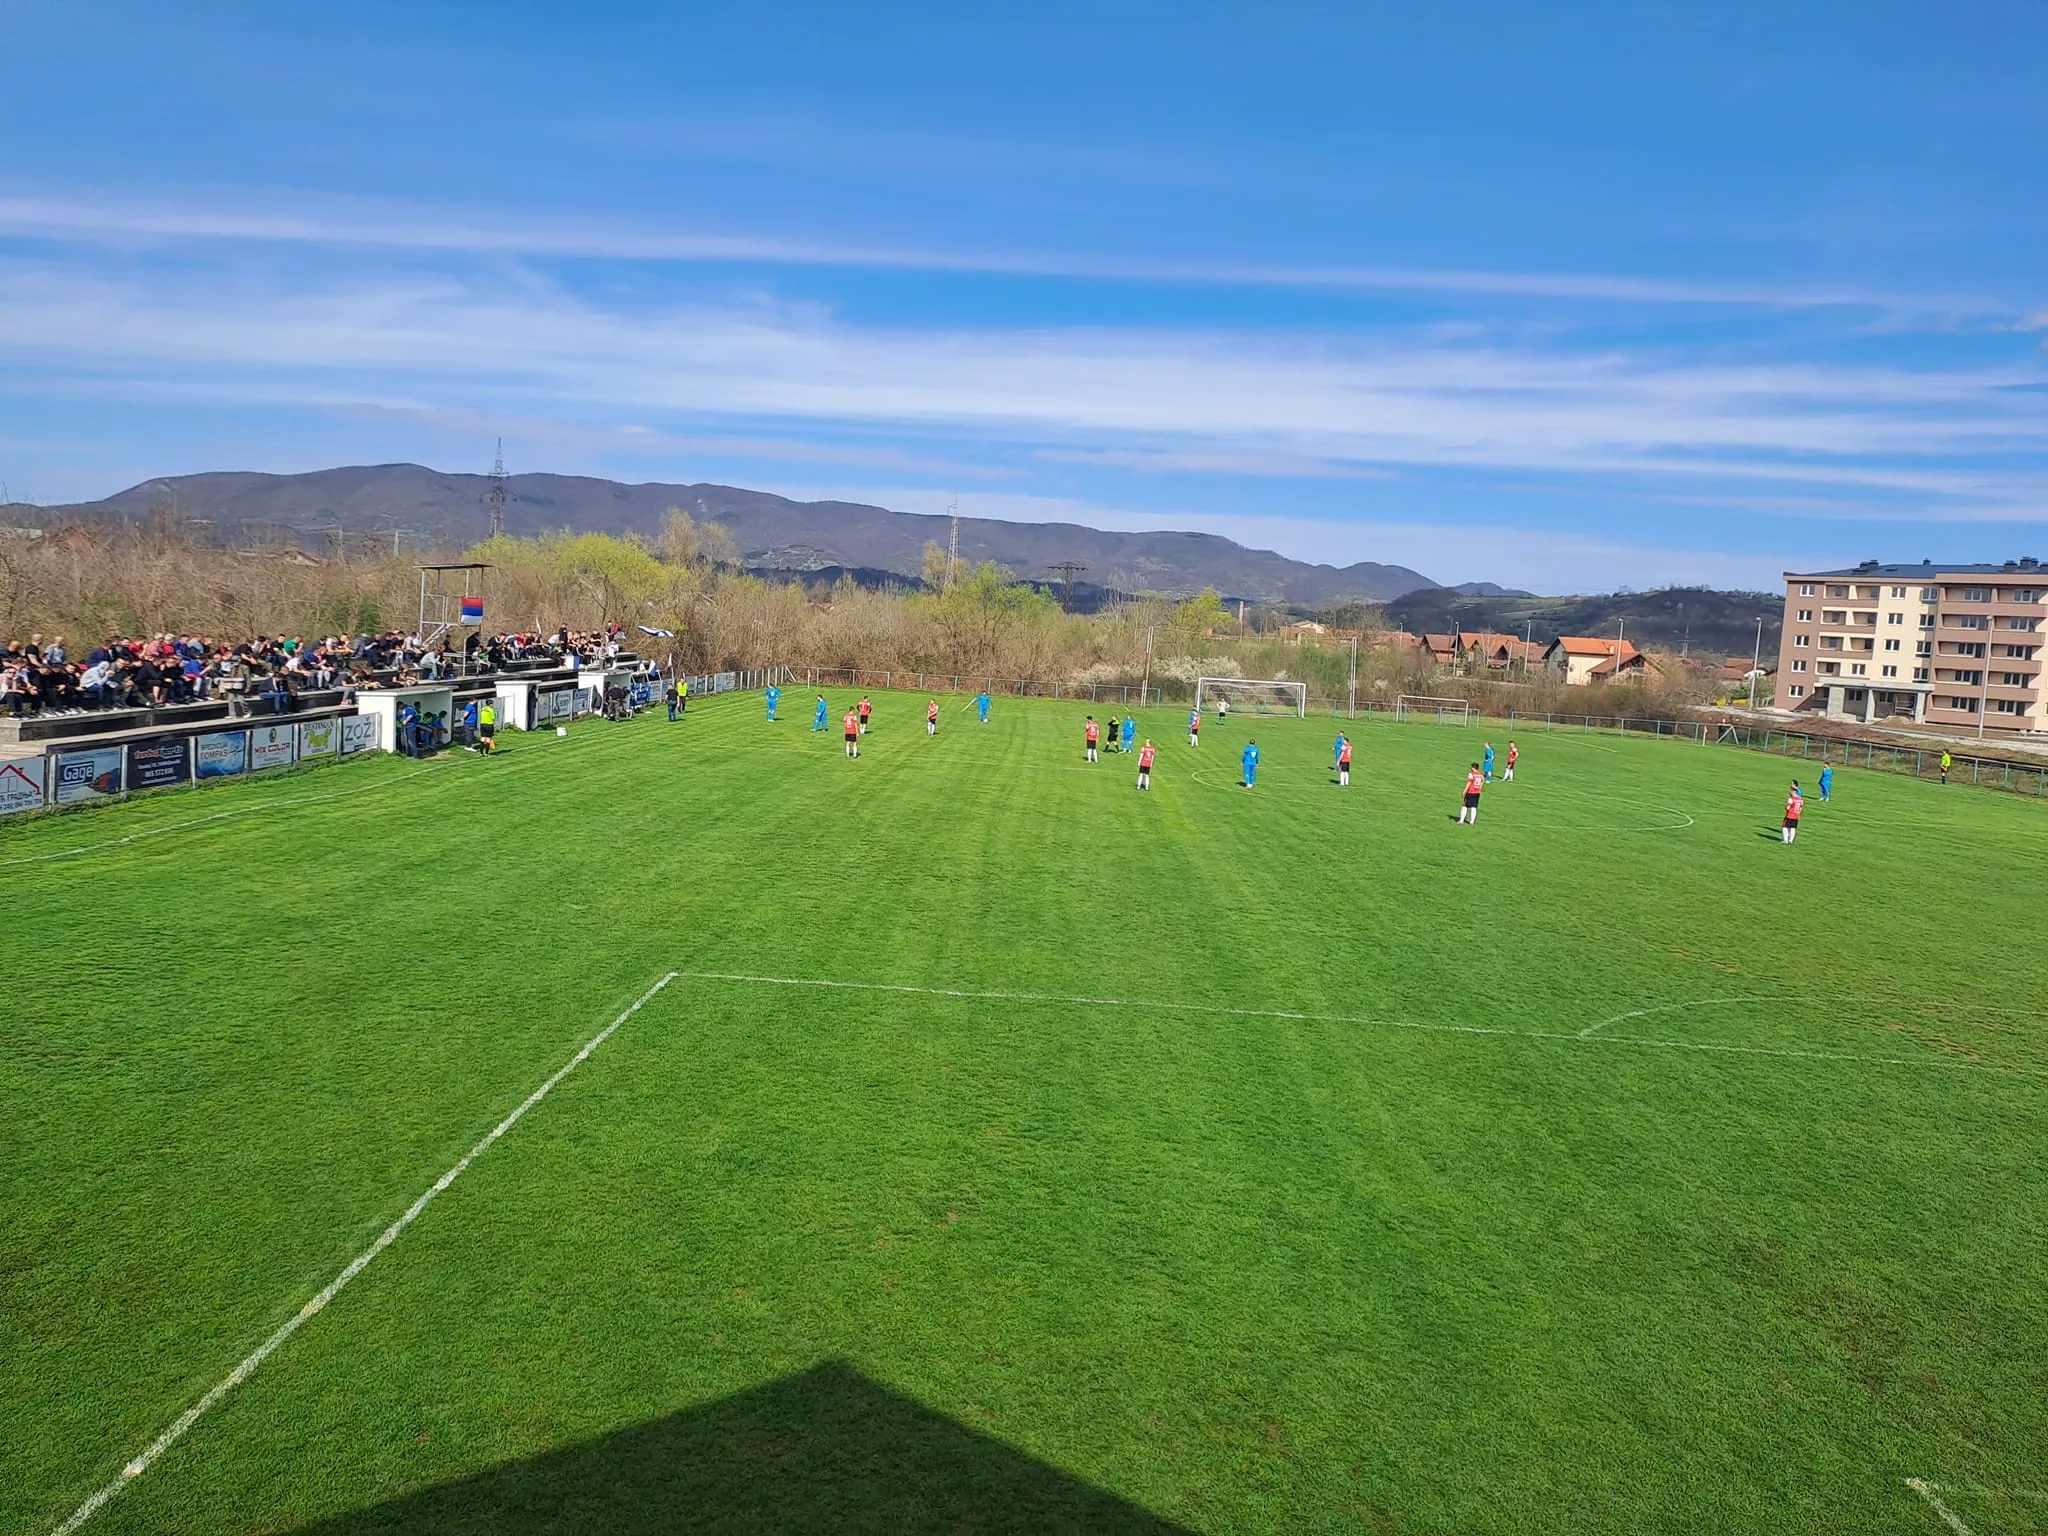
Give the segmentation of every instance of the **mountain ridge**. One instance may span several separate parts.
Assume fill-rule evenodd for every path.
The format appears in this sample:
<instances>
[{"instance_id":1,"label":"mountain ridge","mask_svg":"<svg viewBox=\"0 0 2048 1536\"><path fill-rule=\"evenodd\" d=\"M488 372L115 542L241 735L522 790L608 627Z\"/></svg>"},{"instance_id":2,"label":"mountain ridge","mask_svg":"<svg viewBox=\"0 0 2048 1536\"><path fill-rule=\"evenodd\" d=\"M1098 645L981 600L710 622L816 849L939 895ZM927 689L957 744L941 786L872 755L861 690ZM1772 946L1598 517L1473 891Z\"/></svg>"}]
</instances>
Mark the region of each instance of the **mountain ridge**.
<instances>
[{"instance_id":1,"label":"mountain ridge","mask_svg":"<svg viewBox=\"0 0 2048 1536\"><path fill-rule=\"evenodd\" d=\"M532 473L508 477L507 531L526 535L551 530L653 534L670 506L728 527L748 566L783 571L838 567L878 569L917 578L926 544L947 542L949 518L845 501L800 502L771 493L711 483L619 482L595 477ZM405 536L454 548L472 544L486 532L489 476L448 472L404 463L344 467L293 474L220 471L148 480L103 499L38 509L44 519L141 519L168 504L180 519L205 519L223 541L255 529L282 530L312 548L332 529ZM1124 533L1065 523L1029 523L961 516L961 558L994 561L1031 580L1052 581L1057 562L1079 561L1097 583L1124 590L1188 593L1212 586L1230 599L1312 605L1359 599L1382 601L1440 584L1409 567L1366 561L1343 566L1300 561L1212 534L1170 530Z\"/></svg>"}]
</instances>

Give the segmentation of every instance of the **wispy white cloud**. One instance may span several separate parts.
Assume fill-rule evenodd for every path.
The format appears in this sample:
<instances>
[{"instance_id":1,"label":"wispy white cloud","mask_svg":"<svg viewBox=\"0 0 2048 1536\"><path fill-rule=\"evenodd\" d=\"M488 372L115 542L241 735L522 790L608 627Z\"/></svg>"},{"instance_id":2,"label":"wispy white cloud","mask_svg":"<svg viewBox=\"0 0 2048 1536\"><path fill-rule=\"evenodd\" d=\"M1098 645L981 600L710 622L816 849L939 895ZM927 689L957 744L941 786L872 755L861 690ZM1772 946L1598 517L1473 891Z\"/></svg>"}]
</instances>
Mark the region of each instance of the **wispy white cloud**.
<instances>
[{"instance_id":1,"label":"wispy white cloud","mask_svg":"<svg viewBox=\"0 0 2048 1536\"><path fill-rule=\"evenodd\" d=\"M649 310L603 305L530 278L487 283L411 274L348 287L255 282L210 271L119 278L46 263L0 263L0 347L18 372L106 390L189 390L250 400L424 410L482 403L543 414L570 404L639 419L736 420L975 436L1131 466L1346 476L1417 465L1633 480L1668 490L1677 479L1856 488L1946 501L1949 515L2048 503L2048 365L1917 368L1786 361L1728 365L1659 355L1384 336L1337 341L1289 335L1099 329L923 330L848 326L817 307L695 305Z\"/></svg>"},{"instance_id":2,"label":"wispy white cloud","mask_svg":"<svg viewBox=\"0 0 2048 1536\"><path fill-rule=\"evenodd\" d=\"M1443 295L1655 306L1703 306L1775 309L1849 308L1926 316L1963 317L2005 326L2027 323L2022 309L1981 296L1891 292L1840 284L1707 281L1608 273L1497 271L1472 268L1181 260L1042 251L954 250L760 234L645 228L566 212L518 223L462 210L358 199L296 198L296 208L277 208L275 198L240 207L169 206L110 199L97 201L18 195L0 198L0 236L103 243L220 242L367 248L469 255L885 269L1233 287Z\"/></svg>"}]
</instances>

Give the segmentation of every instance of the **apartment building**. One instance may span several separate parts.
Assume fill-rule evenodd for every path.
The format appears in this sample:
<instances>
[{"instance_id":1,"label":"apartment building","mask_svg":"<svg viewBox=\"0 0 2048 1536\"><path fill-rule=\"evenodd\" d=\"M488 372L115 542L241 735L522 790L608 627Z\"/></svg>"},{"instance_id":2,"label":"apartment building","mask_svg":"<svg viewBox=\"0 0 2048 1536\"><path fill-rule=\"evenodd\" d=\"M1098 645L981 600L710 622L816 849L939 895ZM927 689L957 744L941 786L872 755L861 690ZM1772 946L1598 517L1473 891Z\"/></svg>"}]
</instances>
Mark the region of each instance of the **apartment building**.
<instances>
[{"instance_id":1,"label":"apartment building","mask_svg":"<svg viewBox=\"0 0 2048 1536\"><path fill-rule=\"evenodd\" d=\"M2048 730L2048 693L2042 682L2043 619L2048 617L2048 569L2031 556L1998 564L1900 565L1869 561L1847 570L1788 573L1776 697L1779 708L1862 722L1915 722L1940 729L1976 733Z\"/></svg>"}]
</instances>

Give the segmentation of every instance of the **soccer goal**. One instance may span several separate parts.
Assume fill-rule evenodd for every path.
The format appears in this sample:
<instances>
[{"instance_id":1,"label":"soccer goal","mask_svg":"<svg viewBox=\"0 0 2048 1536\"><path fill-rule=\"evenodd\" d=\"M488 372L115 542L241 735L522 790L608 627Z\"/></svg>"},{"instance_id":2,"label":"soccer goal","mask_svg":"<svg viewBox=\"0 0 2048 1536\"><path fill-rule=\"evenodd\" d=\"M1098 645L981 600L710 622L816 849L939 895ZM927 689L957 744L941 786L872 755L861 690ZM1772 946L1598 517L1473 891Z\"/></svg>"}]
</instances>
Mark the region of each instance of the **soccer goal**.
<instances>
[{"instance_id":1,"label":"soccer goal","mask_svg":"<svg viewBox=\"0 0 2048 1536\"><path fill-rule=\"evenodd\" d=\"M1204 712L1219 711L1226 703L1229 711L1263 715L1289 714L1305 719L1307 692L1305 683L1273 680L1201 677L1196 682L1195 708Z\"/></svg>"},{"instance_id":2,"label":"soccer goal","mask_svg":"<svg viewBox=\"0 0 2048 1536\"><path fill-rule=\"evenodd\" d=\"M1434 720L1439 724L1469 725L1472 707L1469 701L1458 698L1400 695L1396 701L1396 717L1400 721Z\"/></svg>"}]
</instances>

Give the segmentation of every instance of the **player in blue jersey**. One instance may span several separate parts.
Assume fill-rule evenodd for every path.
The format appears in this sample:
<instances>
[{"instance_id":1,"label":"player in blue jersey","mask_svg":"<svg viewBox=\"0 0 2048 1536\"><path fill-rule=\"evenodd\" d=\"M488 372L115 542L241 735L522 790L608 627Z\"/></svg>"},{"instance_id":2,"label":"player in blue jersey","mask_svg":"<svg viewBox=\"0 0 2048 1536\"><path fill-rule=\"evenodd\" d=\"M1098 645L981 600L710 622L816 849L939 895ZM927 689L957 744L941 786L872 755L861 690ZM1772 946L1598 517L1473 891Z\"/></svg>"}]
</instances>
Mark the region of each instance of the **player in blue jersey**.
<instances>
[{"instance_id":1,"label":"player in blue jersey","mask_svg":"<svg viewBox=\"0 0 2048 1536\"><path fill-rule=\"evenodd\" d=\"M814 732L827 730L828 705L825 696L821 694L817 699L813 728Z\"/></svg>"},{"instance_id":2,"label":"player in blue jersey","mask_svg":"<svg viewBox=\"0 0 2048 1536\"><path fill-rule=\"evenodd\" d=\"M1133 717L1127 713L1122 722L1121 735L1121 749L1124 754L1133 753L1136 749L1135 722Z\"/></svg>"},{"instance_id":3,"label":"player in blue jersey","mask_svg":"<svg viewBox=\"0 0 2048 1536\"><path fill-rule=\"evenodd\" d=\"M1254 785L1260 754L1255 740L1248 740L1241 756L1243 775L1243 786L1249 790Z\"/></svg>"},{"instance_id":4,"label":"player in blue jersey","mask_svg":"<svg viewBox=\"0 0 2048 1536\"><path fill-rule=\"evenodd\" d=\"M780 691L778 687L771 685L765 690L765 696L767 719L771 722L775 721L780 697Z\"/></svg>"},{"instance_id":5,"label":"player in blue jersey","mask_svg":"<svg viewBox=\"0 0 2048 1536\"><path fill-rule=\"evenodd\" d=\"M1189 742L1190 747L1198 747L1201 716L1198 707L1191 710L1188 724Z\"/></svg>"},{"instance_id":6,"label":"player in blue jersey","mask_svg":"<svg viewBox=\"0 0 2048 1536\"><path fill-rule=\"evenodd\" d=\"M1820 801L1825 804L1830 800L1832 777L1832 766L1824 766L1820 773L1818 784Z\"/></svg>"},{"instance_id":7,"label":"player in blue jersey","mask_svg":"<svg viewBox=\"0 0 2048 1536\"><path fill-rule=\"evenodd\" d=\"M991 702L989 693L984 689L973 701L978 713L978 721L983 724L987 723Z\"/></svg>"},{"instance_id":8,"label":"player in blue jersey","mask_svg":"<svg viewBox=\"0 0 2048 1536\"><path fill-rule=\"evenodd\" d=\"M1485 781L1489 784L1493 781L1495 757L1495 750L1491 742L1486 742L1483 747L1482 766L1482 774Z\"/></svg>"}]
</instances>

